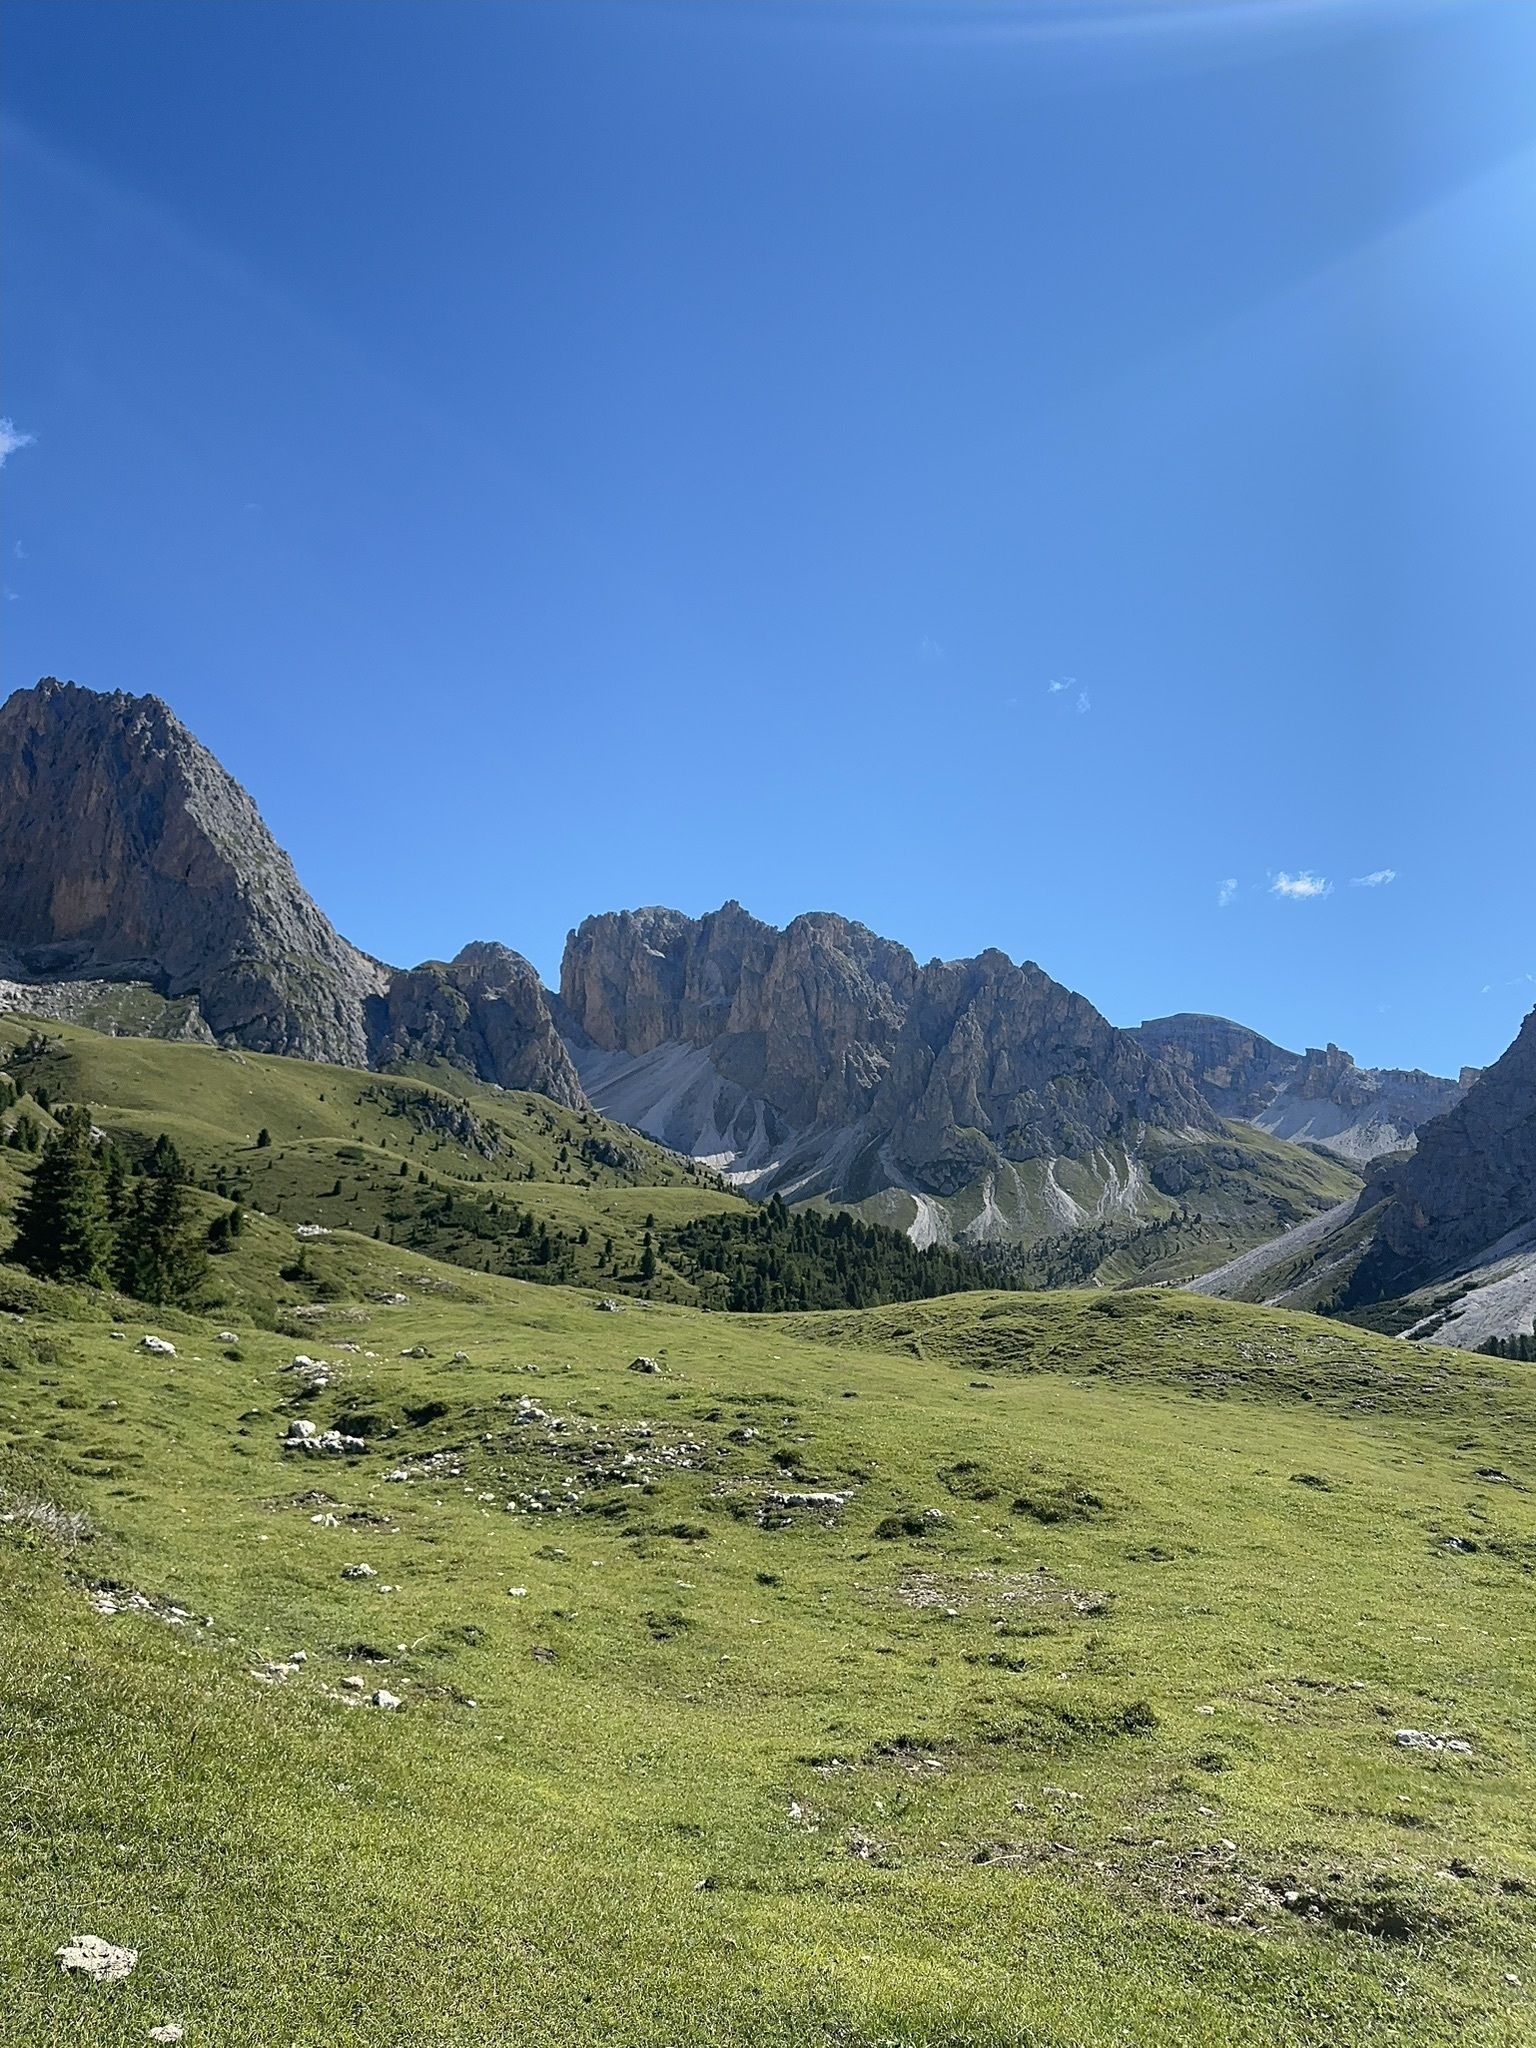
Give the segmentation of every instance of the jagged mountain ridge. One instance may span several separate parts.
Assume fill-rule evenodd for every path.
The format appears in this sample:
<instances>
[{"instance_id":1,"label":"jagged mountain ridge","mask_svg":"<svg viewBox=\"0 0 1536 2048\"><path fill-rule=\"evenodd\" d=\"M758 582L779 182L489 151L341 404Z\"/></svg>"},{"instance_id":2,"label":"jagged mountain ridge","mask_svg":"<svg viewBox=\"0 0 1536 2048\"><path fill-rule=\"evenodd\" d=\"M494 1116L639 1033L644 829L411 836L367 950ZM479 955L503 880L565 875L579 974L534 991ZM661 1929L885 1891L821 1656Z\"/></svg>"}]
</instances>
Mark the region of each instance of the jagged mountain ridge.
<instances>
[{"instance_id":1,"label":"jagged mountain ridge","mask_svg":"<svg viewBox=\"0 0 1536 2048\"><path fill-rule=\"evenodd\" d=\"M247 793L158 697L95 692L47 678L32 690L15 692L0 712L0 971L36 993L26 1007L70 1010L59 989L85 981L144 985L172 1004L195 998L197 1017L215 1039L257 1050L358 1067L443 1054L504 1085L536 1089L569 1106L583 1100L533 967L503 946L469 946L453 961L400 971L371 958L343 939L307 894Z\"/></svg>"},{"instance_id":2,"label":"jagged mountain ridge","mask_svg":"<svg viewBox=\"0 0 1536 2048\"><path fill-rule=\"evenodd\" d=\"M780 931L731 903L701 919L658 908L590 917L569 937L563 962L559 1014L586 1090L600 1110L707 1161L750 1192L852 1204L910 1229L919 1241L1032 1239L1162 1215L1254 1166L1189 1078L1037 967L991 950L969 960L920 964L908 950L832 913L807 913Z\"/></svg>"},{"instance_id":3,"label":"jagged mountain ridge","mask_svg":"<svg viewBox=\"0 0 1536 2048\"><path fill-rule=\"evenodd\" d=\"M1466 1067L1454 1081L1416 1070L1362 1069L1335 1044L1296 1054L1248 1028L1221 1017L1184 1013L1143 1022L1133 1033L1141 1044L1186 1073L1205 1099L1222 1117L1237 1118L1290 1141L1320 1144L1359 1167L1388 1153L1413 1148L1419 1128L1460 1101L1477 1072Z\"/></svg>"}]
</instances>

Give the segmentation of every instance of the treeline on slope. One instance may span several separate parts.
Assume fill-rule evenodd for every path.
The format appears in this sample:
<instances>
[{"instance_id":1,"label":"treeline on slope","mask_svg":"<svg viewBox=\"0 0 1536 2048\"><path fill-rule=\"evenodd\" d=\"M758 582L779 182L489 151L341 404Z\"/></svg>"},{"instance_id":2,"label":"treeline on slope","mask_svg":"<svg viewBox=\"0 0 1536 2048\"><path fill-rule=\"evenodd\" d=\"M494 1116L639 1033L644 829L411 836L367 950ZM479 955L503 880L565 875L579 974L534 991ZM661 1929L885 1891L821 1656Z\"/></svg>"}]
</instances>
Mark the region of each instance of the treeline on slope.
<instances>
[{"instance_id":1,"label":"treeline on slope","mask_svg":"<svg viewBox=\"0 0 1536 2048\"><path fill-rule=\"evenodd\" d=\"M649 1213L640 1238L605 1226L602 1217L561 1227L479 1172L452 1185L406 1158L381 1181L379 1163L361 1146L338 1147L334 1183L309 1195L275 1200L263 1190L261 1164L278 1153L267 1129L225 1161L192 1176L167 1136L137 1157L93 1127L88 1109L57 1106L40 1077L31 1079L31 1101L56 1126L50 1135L24 1110L12 1123L9 1143L40 1156L18 1210L16 1242L7 1256L42 1277L118 1289L157 1304L192 1307L211 1294L209 1258L243 1235L245 1212L277 1217L302 1201L301 1245L275 1276L312 1300L337 1299L353 1284L324 1246L333 1226L310 1228L328 1204L371 1195L373 1239L468 1268L548 1284L591 1286L741 1312L875 1306L1007 1284L968 1255L943 1246L920 1251L901 1233L842 1212L790 1211L779 1197L760 1207L742 1200L721 1212L665 1228ZM456 1143L483 1160L488 1134L461 1104L425 1092L402 1095L392 1107L418 1130ZM614 1148L601 1165L626 1177L642 1169L643 1158L597 1132L591 1143ZM189 1185L226 1204L202 1230L188 1212ZM19 1051L15 1064L32 1073L48 1050L41 1036ZM562 1144L553 1171L579 1170L577 1145Z\"/></svg>"},{"instance_id":2,"label":"treeline on slope","mask_svg":"<svg viewBox=\"0 0 1536 2048\"><path fill-rule=\"evenodd\" d=\"M1536 1363L1536 1332L1492 1337L1483 1342L1477 1349L1483 1354L1523 1363Z\"/></svg>"},{"instance_id":3,"label":"treeline on slope","mask_svg":"<svg viewBox=\"0 0 1536 2048\"><path fill-rule=\"evenodd\" d=\"M396 1246L511 1277L561 1284L600 1285L617 1292L646 1292L661 1298L690 1295L706 1307L746 1312L874 1306L1005 1285L966 1255L943 1247L920 1252L903 1234L839 1211L789 1210L778 1196L762 1207L748 1203L664 1229L648 1214L637 1258L599 1228L562 1229L504 1195L466 1189L443 1189L421 1173L401 1186L377 1235Z\"/></svg>"},{"instance_id":4,"label":"treeline on slope","mask_svg":"<svg viewBox=\"0 0 1536 2048\"><path fill-rule=\"evenodd\" d=\"M668 1231L663 1241L667 1261L693 1281L704 1304L738 1312L862 1308L995 1287L1000 1282L973 1258L948 1247L916 1248L904 1234L885 1226L863 1222L847 1211L790 1210L778 1195L757 1209L715 1213Z\"/></svg>"}]
</instances>

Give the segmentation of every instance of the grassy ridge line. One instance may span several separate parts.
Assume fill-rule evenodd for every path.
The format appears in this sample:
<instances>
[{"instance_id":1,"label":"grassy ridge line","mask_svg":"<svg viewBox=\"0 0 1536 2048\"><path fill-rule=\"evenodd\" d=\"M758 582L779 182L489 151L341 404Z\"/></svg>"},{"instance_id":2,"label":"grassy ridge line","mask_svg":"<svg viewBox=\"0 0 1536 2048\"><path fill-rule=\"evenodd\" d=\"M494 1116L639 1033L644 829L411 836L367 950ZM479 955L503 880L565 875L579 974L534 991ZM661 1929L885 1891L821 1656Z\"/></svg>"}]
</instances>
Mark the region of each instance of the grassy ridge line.
<instances>
[{"instance_id":1,"label":"grassy ridge line","mask_svg":"<svg viewBox=\"0 0 1536 2048\"><path fill-rule=\"evenodd\" d=\"M66 1554L28 1520L2 1525L0 1709L12 1741L3 1952L16 2039L131 2042L167 2017L220 2044L686 2044L1317 2048L1336 2042L1502 2048L1528 2037L1529 2008L1504 1973L1532 1976L1533 1808L1532 1436L1519 1369L1413 1353L1413 1374L1445 1378L1440 1408L1333 1408L1340 1390L1401 1367L1403 1347L1300 1318L1152 1293L1109 1315L1090 1297L978 1297L836 1318L721 1318L661 1304L598 1317L588 1295L460 1274L419 1259L406 1304L335 1312L304 1345L339 1368L303 1412L364 1428L371 1450L354 1464L292 1458L277 1443L296 1401L289 1343L248 1333L232 1358L190 1317L175 1362L146 1358L42 1289L0 1372L0 1452L8 1482L86 1510L102 1533ZM83 1927L143 1948L140 1970L107 1999L60 1980L50 1950ZM211 1631L89 1611L81 1586L108 1577L214 1617ZM1216 1344L1264 1363L1242 1400L1200 1398ZM1395 1725L1465 1728L1473 1758L1415 1758L1392 1744ZM758 1520L771 1491L840 1490L845 1510ZM347 1674L405 1697L398 1717L341 1704ZM565 1513L506 1509L572 1484L581 1496ZM300 1647L308 1663L269 1684L249 1674ZM1284 1886L1315 1889L1320 1918L1277 1903ZM629 1452L645 1467L640 1484L596 1477ZM1515 1487L1484 1479L1492 1438Z\"/></svg>"},{"instance_id":2,"label":"grassy ridge line","mask_svg":"<svg viewBox=\"0 0 1536 2048\"><path fill-rule=\"evenodd\" d=\"M783 1319L796 1338L863 1351L878 1348L990 1374L1086 1374L1122 1385L1157 1384L1203 1400L1255 1399L1313 1405L1360 1419L1385 1416L1476 1428L1477 1441L1496 1454L1499 1429L1536 1430L1536 1380L1449 1347L1411 1345L1297 1311L1266 1308L1166 1290L974 1294L939 1302L898 1304L854 1314L803 1315Z\"/></svg>"}]
</instances>

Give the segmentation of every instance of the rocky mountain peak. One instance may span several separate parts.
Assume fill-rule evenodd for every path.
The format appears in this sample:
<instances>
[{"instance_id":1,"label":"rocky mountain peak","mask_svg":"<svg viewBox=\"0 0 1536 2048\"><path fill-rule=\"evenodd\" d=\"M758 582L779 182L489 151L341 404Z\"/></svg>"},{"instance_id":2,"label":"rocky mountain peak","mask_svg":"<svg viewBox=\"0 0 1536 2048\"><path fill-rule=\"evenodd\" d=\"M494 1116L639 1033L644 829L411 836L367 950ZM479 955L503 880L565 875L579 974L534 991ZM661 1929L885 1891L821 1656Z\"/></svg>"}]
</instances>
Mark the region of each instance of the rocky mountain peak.
<instances>
[{"instance_id":1,"label":"rocky mountain peak","mask_svg":"<svg viewBox=\"0 0 1536 2048\"><path fill-rule=\"evenodd\" d=\"M1145 1125L1179 1135L1216 1133L1220 1122L1192 1083L1031 962L1018 965L999 949L920 967L908 949L834 913L806 913L779 931L731 905L701 920L658 909L589 919L570 937L562 969L561 997L588 1085L600 1105L716 1162L732 1163L752 1185L861 1200L887 1187L946 1196L1008 1165L1066 1156L1088 1158L1125 1144Z\"/></svg>"},{"instance_id":2,"label":"rocky mountain peak","mask_svg":"<svg viewBox=\"0 0 1536 2048\"><path fill-rule=\"evenodd\" d=\"M1413 1157L1389 1169L1384 1182L1390 1193L1377 1227L1376 1242L1356 1276L1356 1295L1362 1300L1403 1292L1473 1262L1516 1233L1529 1232L1536 1240L1536 1009L1531 1010L1510 1048L1479 1076L1450 1110L1423 1126ZM1366 1208L1382 1190L1368 1189L1361 1206Z\"/></svg>"},{"instance_id":3,"label":"rocky mountain peak","mask_svg":"<svg viewBox=\"0 0 1536 2048\"><path fill-rule=\"evenodd\" d=\"M346 942L314 903L246 792L159 697L97 692L49 678L0 705L0 967L38 1009L64 1015L69 1007L45 991L86 981L141 984L171 1002L193 999L202 1024L217 1039L257 1050L361 1067L406 1057L445 1056L489 1079L579 1103L582 1094L533 968L508 948L478 943L447 966L435 962L401 975Z\"/></svg>"}]
</instances>

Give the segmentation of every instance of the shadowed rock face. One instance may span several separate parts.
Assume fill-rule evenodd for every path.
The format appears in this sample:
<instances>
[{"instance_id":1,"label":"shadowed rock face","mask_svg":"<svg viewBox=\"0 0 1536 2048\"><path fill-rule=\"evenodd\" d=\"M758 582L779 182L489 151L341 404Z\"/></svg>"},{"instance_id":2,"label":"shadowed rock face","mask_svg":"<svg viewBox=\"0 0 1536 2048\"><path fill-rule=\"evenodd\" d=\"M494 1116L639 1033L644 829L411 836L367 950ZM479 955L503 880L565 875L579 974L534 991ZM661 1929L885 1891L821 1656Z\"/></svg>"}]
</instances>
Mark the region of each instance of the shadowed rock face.
<instances>
[{"instance_id":1,"label":"shadowed rock face","mask_svg":"<svg viewBox=\"0 0 1536 2048\"><path fill-rule=\"evenodd\" d=\"M48 679L0 706L0 950L5 971L31 984L142 983L168 999L195 997L201 1020L217 1039L256 1050L356 1066L440 1055L505 1086L532 1088L570 1104L584 1098L529 963L500 946L470 946L450 964L430 963L402 975L348 944L308 896L248 795L158 698L98 693ZM37 1009L68 1015L58 997L40 988Z\"/></svg>"},{"instance_id":2,"label":"shadowed rock face","mask_svg":"<svg viewBox=\"0 0 1536 2048\"><path fill-rule=\"evenodd\" d=\"M1016 965L1000 952L920 967L906 949L830 913L808 913L780 932L730 904L697 921L661 908L589 918L568 940L561 978L562 1011L576 1033L601 1053L639 1059L669 1045L703 1051L721 1081L761 1102L797 1134L851 1132L865 1155L875 1145L896 1178L937 1194L953 1194L1000 1157L1020 1161L1086 1153L1146 1126L1214 1134L1219 1120L1189 1081L1032 964ZM659 1082L670 1083L678 1068L657 1065Z\"/></svg>"},{"instance_id":3,"label":"shadowed rock face","mask_svg":"<svg viewBox=\"0 0 1536 2048\"><path fill-rule=\"evenodd\" d=\"M1335 1045L1296 1054L1225 1018L1185 1014L1145 1022L1132 1034L1148 1050L1181 1069L1220 1116L1245 1119L1278 1136L1317 1143L1358 1164L1413 1145L1418 1128L1457 1103L1473 1075L1466 1069L1455 1082L1416 1070L1363 1069Z\"/></svg>"},{"instance_id":4,"label":"shadowed rock face","mask_svg":"<svg viewBox=\"0 0 1536 2048\"><path fill-rule=\"evenodd\" d=\"M1455 1106L1421 1129L1417 1151L1407 1160L1391 1163L1361 1198L1362 1209L1388 1196L1377 1223L1375 1242L1354 1278L1352 1299L1363 1301L1399 1294L1469 1266L1510 1234L1536 1228L1536 1010L1531 1011L1514 1042L1496 1063L1482 1072Z\"/></svg>"}]
</instances>

